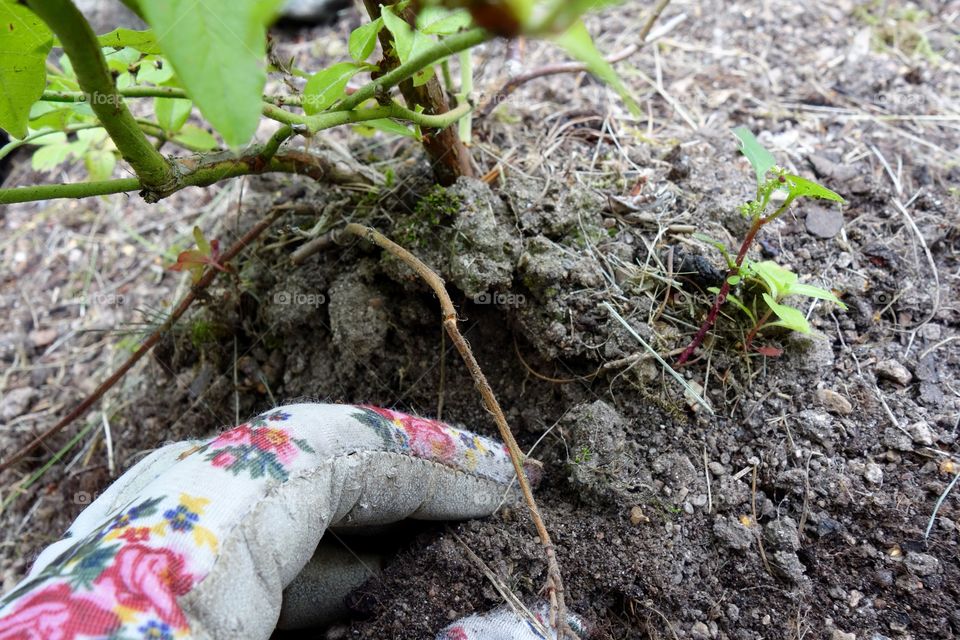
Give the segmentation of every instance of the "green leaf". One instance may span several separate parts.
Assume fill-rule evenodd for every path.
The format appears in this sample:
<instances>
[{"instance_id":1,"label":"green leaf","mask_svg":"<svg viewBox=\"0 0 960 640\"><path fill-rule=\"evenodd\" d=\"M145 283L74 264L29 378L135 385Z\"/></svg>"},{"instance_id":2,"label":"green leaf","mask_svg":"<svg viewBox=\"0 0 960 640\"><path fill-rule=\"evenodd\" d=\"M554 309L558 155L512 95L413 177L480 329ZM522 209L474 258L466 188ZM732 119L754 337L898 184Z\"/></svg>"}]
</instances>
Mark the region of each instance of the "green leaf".
<instances>
[{"instance_id":1,"label":"green leaf","mask_svg":"<svg viewBox=\"0 0 960 640\"><path fill-rule=\"evenodd\" d=\"M759 277L769 293L774 299L779 300L788 295L790 290L797 282L798 276L788 269L772 261L764 261L760 262L751 262L747 268L751 276Z\"/></svg>"},{"instance_id":2,"label":"green leaf","mask_svg":"<svg viewBox=\"0 0 960 640\"><path fill-rule=\"evenodd\" d=\"M79 119L75 110L69 106L41 101L33 104L30 110L28 125L30 130L37 131L45 128L49 128L57 130L63 129L69 122Z\"/></svg>"},{"instance_id":3,"label":"green leaf","mask_svg":"<svg viewBox=\"0 0 960 640\"><path fill-rule=\"evenodd\" d=\"M91 181L97 181L106 180L111 177L116 164L116 157L113 152L101 149L88 151L84 156L84 162Z\"/></svg>"},{"instance_id":4,"label":"green leaf","mask_svg":"<svg viewBox=\"0 0 960 640\"><path fill-rule=\"evenodd\" d=\"M833 303L845 310L847 309L846 305L834 294L830 291L811 285L799 283L795 283L791 288L787 295L800 295L812 298L825 300Z\"/></svg>"},{"instance_id":5,"label":"green leaf","mask_svg":"<svg viewBox=\"0 0 960 640\"><path fill-rule=\"evenodd\" d=\"M119 28L106 34L98 36L97 39L101 46L106 47L130 47L144 54L161 54L161 49L157 42L152 30L137 31L123 28Z\"/></svg>"},{"instance_id":6,"label":"green leaf","mask_svg":"<svg viewBox=\"0 0 960 640\"><path fill-rule=\"evenodd\" d=\"M750 275L760 278L770 294L774 299L779 300L791 296L798 295L830 301L845 309L846 307L833 293L825 289L811 285L799 283L797 275L788 269L772 261L753 262L749 266Z\"/></svg>"},{"instance_id":7,"label":"green leaf","mask_svg":"<svg viewBox=\"0 0 960 640\"><path fill-rule=\"evenodd\" d=\"M386 27L393 37L395 52L402 63L409 59L413 43L413 30L407 22L395 14L391 6L382 6L381 17Z\"/></svg>"},{"instance_id":8,"label":"green leaf","mask_svg":"<svg viewBox=\"0 0 960 640\"><path fill-rule=\"evenodd\" d=\"M154 98L154 110L159 126L168 134L173 134L180 130L190 115L193 106L191 100L168 98Z\"/></svg>"},{"instance_id":9,"label":"green leaf","mask_svg":"<svg viewBox=\"0 0 960 640\"><path fill-rule=\"evenodd\" d=\"M429 6L422 8L417 16L417 29L425 34L442 35L447 35L455 33L461 29L469 26L472 22L471 15L465 9L448 10L438 6Z\"/></svg>"},{"instance_id":10,"label":"green leaf","mask_svg":"<svg viewBox=\"0 0 960 640\"><path fill-rule=\"evenodd\" d=\"M31 167L36 171L52 170L69 159L73 152L72 144L66 141L66 134L55 134L36 140L37 144L42 144L39 148L34 151L31 160Z\"/></svg>"},{"instance_id":11,"label":"green leaf","mask_svg":"<svg viewBox=\"0 0 960 640\"><path fill-rule=\"evenodd\" d=\"M417 137L414 131L410 128L390 119L378 119L376 120L369 120L355 125L354 128L362 134L371 134L375 130L382 131L394 135L399 135L412 138Z\"/></svg>"},{"instance_id":12,"label":"green leaf","mask_svg":"<svg viewBox=\"0 0 960 640\"><path fill-rule=\"evenodd\" d=\"M139 5L144 18L153 29L162 50L188 94L204 116L231 147L238 147L250 141L258 125L262 107L262 94L266 79L265 57L266 47L266 31L284 0L236 0L232 2L198 2L194 0L140 0Z\"/></svg>"},{"instance_id":13,"label":"green leaf","mask_svg":"<svg viewBox=\"0 0 960 640\"><path fill-rule=\"evenodd\" d=\"M414 57L423 51L432 47L435 43L434 38L419 31L414 31L412 43L409 57ZM416 72L412 78L414 86L420 86L426 83L434 74L434 66L430 65Z\"/></svg>"},{"instance_id":14,"label":"green leaf","mask_svg":"<svg viewBox=\"0 0 960 640\"><path fill-rule=\"evenodd\" d=\"M370 56L375 47L378 35L384 24L382 17L378 19L360 26L351 33L349 38L348 49L351 57L357 62L363 62Z\"/></svg>"},{"instance_id":15,"label":"green leaf","mask_svg":"<svg viewBox=\"0 0 960 640\"><path fill-rule=\"evenodd\" d=\"M555 32L565 29L576 20L588 12L597 11L611 5L621 4L623 0L554 0L553 5L557 7L551 15L552 20L548 23L541 25L541 27Z\"/></svg>"},{"instance_id":16,"label":"green leaf","mask_svg":"<svg viewBox=\"0 0 960 640\"><path fill-rule=\"evenodd\" d=\"M833 191L817 183L793 174L783 174L791 186L789 191L797 197L803 196L829 200L841 203L846 203L845 199L841 196Z\"/></svg>"},{"instance_id":17,"label":"green leaf","mask_svg":"<svg viewBox=\"0 0 960 640\"><path fill-rule=\"evenodd\" d=\"M345 88L349 80L363 68L359 65L351 62L341 62L313 75L306 84L303 91L302 104L304 110L309 116L321 112L338 100L345 97Z\"/></svg>"},{"instance_id":18,"label":"green leaf","mask_svg":"<svg viewBox=\"0 0 960 640\"><path fill-rule=\"evenodd\" d=\"M564 33L554 37L555 42L563 48L568 54L586 65L593 74L614 88L624 101L632 115L640 115L640 110L638 105L611 65L604 58L596 48L590 35L582 21L577 19Z\"/></svg>"},{"instance_id":19,"label":"green leaf","mask_svg":"<svg viewBox=\"0 0 960 640\"><path fill-rule=\"evenodd\" d=\"M199 250L203 255L208 256L211 254L211 244L208 242L199 226L195 226L193 230L193 236Z\"/></svg>"},{"instance_id":20,"label":"green leaf","mask_svg":"<svg viewBox=\"0 0 960 640\"><path fill-rule=\"evenodd\" d=\"M779 320L775 322L768 323L767 326L782 326L801 333L810 333L810 327L804 315L800 310L790 306L781 304L777 302L768 294L764 293L763 298L773 312L778 316Z\"/></svg>"},{"instance_id":21,"label":"green leaf","mask_svg":"<svg viewBox=\"0 0 960 640\"><path fill-rule=\"evenodd\" d=\"M174 72L172 66L165 60L156 56L147 56L140 63L137 74L137 83L150 83L156 85L167 85L174 76Z\"/></svg>"},{"instance_id":22,"label":"green leaf","mask_svg":"<svg viewBox=\"0 0 960 640\"><path fill-rule=\"evenodd\" d=\"M749 129L744 126L740 126L733 129L733 133L738 137L741 142L741 151L751 164L755 171L758 186L764 183L766 179L766 174L776 165L776 161L773 155L763 147Z\"/></svg>"},{"instance_id":23,"label":"green leaf","mask_svg":"<svg viewBox=\"0 0 960 640\"><path fill-rule=\"evenodd\" d=\"M128 72L130 67L141 58L141 53L133 48L126 47L121 49L112 49L108 48L103 51L109 70L119 73Z\"/></svg>"},{"instance_id":24,"label":"green leaf","mask_svg":"<svg viewBox=\"0 0 960 640\"><path fill-rule=\"evenodd\" d=\"M75 152L80 155L86 152L89 148L101 145L107 138L107 132L101 127L85 129L76 132L77 139L73 144Z\"/></svg>"},{"instance_id":25,"label":"green leaf","mask_svg":"<svg viewBox=\"0 0 960 640\"><path fill-rule=\"evenodd\" d=\"M27 123L31 107L41 96L46 85L46 58L52 47L53 37L48 27L29 9L11 0L0 0L0 127L8 132L13 138L24 138L27 134Z\"/></svg>"},{"instance_id":26,"label":"green leaf","mask_svg":"<svg viewBox=\"0 0 960 640\"><path fill-rule=\"evenodd\" d=\"M173 140L177 142L181 142L192 148L204 151L212 150L219 146L217 139L211 133L204 129L191 124L185 124Z\"/></svg>"}]
</instances>

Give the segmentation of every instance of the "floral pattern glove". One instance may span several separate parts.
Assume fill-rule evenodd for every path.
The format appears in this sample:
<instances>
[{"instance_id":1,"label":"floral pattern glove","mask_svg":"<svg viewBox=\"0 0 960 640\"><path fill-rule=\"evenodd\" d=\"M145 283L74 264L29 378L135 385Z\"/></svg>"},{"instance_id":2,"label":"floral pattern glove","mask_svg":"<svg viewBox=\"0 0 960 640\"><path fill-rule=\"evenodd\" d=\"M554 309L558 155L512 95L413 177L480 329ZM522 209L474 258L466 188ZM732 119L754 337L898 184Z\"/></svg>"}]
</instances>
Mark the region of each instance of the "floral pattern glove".
<instances>
[{"instance_id":1,"label":"floral pattern glove","mask_svg":"<svg viewBox=\"0 0 960 640\"><path fill-rule=\"evenodd\" d=\"M77 638L224 639L269 638L280 616L282 591L311 559L326 528L385 524L407 518L436 520L481 517L495 511L515 473L502 443L434 421L369 406L298 404L277 408L208 440L175 443L153 452L122 476L80 514L63 539L43 551L24 580L0 600L0 640L25 639L66 640ZM475 621L467 620L467 627L441 632L441 638L477 638ZM489 639L524 638L536 635L489 635ZM505 618L496 613L494 629L502 629ZM527 626L516 616L511 624Z\"/></svg>"},{"instance_id":2,"label":"floral pattern glove","mask_svg":"<svg viewBox=\"0 0 960 640\"><path fill-rule=\"evenodd\" d=\"M503 606L485 614L472 615L461 619L446 628L437 635L436 640L546 640L545 636L527 619L507 606ZM542 603L529 609L529 613L539 622L541 627L548 629L550 640L555 640L557 636L556 632L548 627L549 604ZM577 615L569 614L566 620L571 630L582 638L588 637L589 630L583 621Z\"/></svg>"}]
</instances>

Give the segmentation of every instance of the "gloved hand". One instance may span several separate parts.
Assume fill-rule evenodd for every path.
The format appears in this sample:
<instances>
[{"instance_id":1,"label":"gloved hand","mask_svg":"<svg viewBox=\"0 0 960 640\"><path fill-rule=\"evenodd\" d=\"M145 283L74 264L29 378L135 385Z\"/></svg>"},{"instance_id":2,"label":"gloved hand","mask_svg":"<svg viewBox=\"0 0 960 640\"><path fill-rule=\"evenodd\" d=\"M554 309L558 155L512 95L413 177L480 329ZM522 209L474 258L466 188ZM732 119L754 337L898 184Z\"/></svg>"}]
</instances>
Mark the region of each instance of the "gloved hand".
<instances>
[{"instance_id":1,"label":"gloved hand","mask_svg":"<svg viewBox=\"0 0 960 640\"><path fill-rule=\"evenodd\" d=\"M350 528L391 523L408 517L429 520L462 519L490 515L500 503L515 473L502 443L436 422L370 406L300 404L277 408L208 440L175 443L155 451L124 474L79 516L62 539L43 550L26 578L0 601L0 639L151 638L155 640L269 638L279 620L286 628L318 623L341 604L343 596L367 577L358 564L317 546L327 527ZM511 611L499 609L486 616L468 617L439 633L442 639L542 638L528 621Z\"/></svg>"}]
</instances>

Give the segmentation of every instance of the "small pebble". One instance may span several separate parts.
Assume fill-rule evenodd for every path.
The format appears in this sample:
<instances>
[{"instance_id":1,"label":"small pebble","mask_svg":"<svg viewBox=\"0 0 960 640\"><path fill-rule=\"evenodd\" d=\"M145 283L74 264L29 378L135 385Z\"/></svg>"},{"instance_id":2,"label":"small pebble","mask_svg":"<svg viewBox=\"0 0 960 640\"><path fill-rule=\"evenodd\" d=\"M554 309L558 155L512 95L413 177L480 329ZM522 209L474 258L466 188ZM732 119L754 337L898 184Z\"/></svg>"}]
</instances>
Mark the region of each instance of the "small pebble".
<instances>
[{"instance_id":1,"label":"small pebble","mask_svg":"<svg viewBox=\"0 0 960 640\"><path fill-rule=\"evenodd\" d=\"M863 598L864 594L855 589L850 591L847 604L851 608L856 608L859 604Z\"/></svg>"},{"instance_id":2,"label":"small pebble","mask_svg":"<svg viewBox=\"0 0 960 640\"><path fill-rule=\"evenodd\" d=\"M856 640L856 637L854 633L845 632L838 629L834 629L831 636L831 640Z\"/></svg>"},{"instance_id":3,"label":"small pebble","mask_svg":"<svg viewBox=\"0 0 960 640\"><path fill-rule=\"evenodd\" d=\"M909 552L904 561L905 566L915 575L923 577L935 574L939 571L940 563L938 559L932 555L921 553Z\"/></svg>"},{"instance_id":4,"label":"small pebble","mask_svg":"<svg viewBox=\"0 0 960 640\"><path fill-rule=\"evenodd\" d=\"M0 417L5 423L16 417L26 413L38 394L34 388L28 387L22 387L9 390L0 399Z\"/></svg>"},{"instance_id":5,"label":"small pebble","mask_svg":"<svg viewBox=\"0 0 960 640\"><path fill-rule=\"evenodd\" d=\"M818 389L815 393L816 400L826 409L832 413L843 415L850 415L853 411L853 407L849 400L842 395L830 389Z\"/></svg>"},{"instance_id":6,"label":"small pebble","mask_svg":"<svg viewBox=\"0 0 960 640\"><path fill-rule=\"evenodd\" d=\"M901 363L895 360L886 360L876 363L875 370L878 377L890 380L904 386L908 385L911 381L913 377L910 371Z\"/></svg>"},{"instance_id":7,"label":"small pebble","mask_svg":"<svg viewBox=\"0 0 960 640\"><path fill-rule=\"evenodd\" d=\"M881 466L875 463L871 462L865 465L863 473L863 476L866 481L872 484L879 485L883 483L883 472Z\"/></svg>"},{"instance_id":8,"label":"small pebble","mask_svg":"<svg viewBox=\"0 0 960 640\"><path fill-rule=\"evenodd\" d=\"M727 471L724 465L715 461L713 461L708 464L708 469L714 476L719 477L726 475Z\"/></svg>"},{"instance_id":9,"label":"small pebble","mask_svg":"<svg viewBox=\"0 0 960 640\"><path fill-rule=\"evenodd\" d=\"M923 421L919 421L907 426L906 429L910 435L914 443L923 446L929 446L933 445L934 441L933 433L928 424Z\"/></svg>"},{"instance_id":10,"label":"small pebble","mask_svg":"<svg viewBox=\"0 0 960 640\"><path fill-rule=\"evenodd\" d=\"M692 637L702 640L706 640L710 638L710 634L709 629L705 623L698 621L692 625L691 629L691 633Z\"/></svg>"},{"instance_id":11,"label":"small pebble","mask_svg":"<svg viewBox=\"0 0 960 640\"><path fill-rule=\"evenodd\" d=\"M814 236L825 239L834 237L839 233L843 226L843 212L837 208L830 208L817 205L810 205L808 209L805 221L807 232Z\"/></svg>"},{"instance_id":12,"label":"small pebble","mask_svg":"<svg viewBox=\"0 0 960 640\"><path fill-rule=\"evenodd\" d=\"M635 506L631 508L630 515L630 522L635 526L639 525L643 523L647 523L651 520L644 514L642 508L639 506Z\"/></svg>"},{"instance_id":13,"label":"small pebble","mask_svg":"<svg viewBox=\"0 0 960 640\"><path fill-rule=\"evenodd\" d=\"M740 617L740 611L737 605L731 603L727 607L726 615L729 620L733 622L737 622Z\"/></svg>"},{"instance_id":14,"label":"small pebble","mask_svg":"<svg viewBox=\"0 0 960 640\"><path fill-rule=\"evenodd\" d=\"M54 342L58 336L58 333L56 329L44 329L31 331L28 336L30 341L35 348L40 349L48 346Z\"/></svg>"}]
</instances>

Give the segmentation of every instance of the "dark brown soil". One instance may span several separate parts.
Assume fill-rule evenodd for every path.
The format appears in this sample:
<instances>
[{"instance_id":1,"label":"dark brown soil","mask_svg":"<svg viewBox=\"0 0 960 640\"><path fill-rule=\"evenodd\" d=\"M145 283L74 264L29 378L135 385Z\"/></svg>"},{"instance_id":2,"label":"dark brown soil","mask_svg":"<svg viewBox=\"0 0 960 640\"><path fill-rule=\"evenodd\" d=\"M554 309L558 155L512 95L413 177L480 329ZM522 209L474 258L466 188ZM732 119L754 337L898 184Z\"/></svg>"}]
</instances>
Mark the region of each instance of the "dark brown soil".
<instances>
[{"instance_id":1,"label":"dark brown soil","mask_svg":"<svg viewBox=\"0 0 960 640\"><path fill-rule=\"evenodd\" d=\"M397 173L393 186L364 196L283 178L248 181L241 212L221 219L222 243L239 234L276 202L334 203L343 217L373 225L421 257L446 278L467 336L522 446L546 465L538 499L559 550L571 607L594 624L594 638L950 638L960 635L959 490L946 497L926 537L935 504L957 471L960 400L958 166L957 2L925 2L925 14L849 2L740 4L677 2L664 17L688 14L653 53L645 50L620 69L646 110L633 121L606 90L584 76L564 76L528 85L477 126L476 159L485 172L504 158L496 185L462 181L450 189L432 189L415 145L354 143L357 155L387 163ZM127 388L112 431L120 470L165 441L203 435L275 403L298 399L379 404L436 416L494 436L495 428L454 348L443 338L436 298L404 267L363 242L344 238L295 269L288 259L316 218L285 217L156 351L154 359ZM731 310L683 376L701 388L715 415L697 406L602 305L608 302L661 355L684 347L706 311L700 278L674 279L669 260L709 273L723 262L690 228L737 246L746 226L735 207L751 194L752 174L728 129L748 125L785 165L838 191L849 200L841 211L806 202L766 230L751 256L777 260L808 282L836 290L849 310L816 304L809 336L762 332L757 344L784 349L781 357L745 356L739 343L750 326ZM325 637L426 638L459 616L497 606L501 598L460 546L466 544L519 596L533 599L545 580L544 558L524 509L512 506L485 520L422 528L352 600L357 616ZM103 463L83 460L66 470L59 464L3 517L4 527L27 522L3 548L6 581L81 508L71 496L97 490L111 479ZM643 15L631 4L594 21L606 52L627 45ZM495 88L504 46L486 49L482 74ZM638 180L645 182L636 211L626 212L607 197L625 198ZM535 45L523 65L532 67L556 54ZM6 389L29 385L29 372L19 363Z\"/></svg>"}]
</instances>

